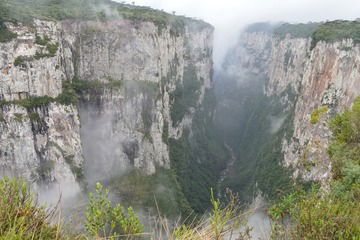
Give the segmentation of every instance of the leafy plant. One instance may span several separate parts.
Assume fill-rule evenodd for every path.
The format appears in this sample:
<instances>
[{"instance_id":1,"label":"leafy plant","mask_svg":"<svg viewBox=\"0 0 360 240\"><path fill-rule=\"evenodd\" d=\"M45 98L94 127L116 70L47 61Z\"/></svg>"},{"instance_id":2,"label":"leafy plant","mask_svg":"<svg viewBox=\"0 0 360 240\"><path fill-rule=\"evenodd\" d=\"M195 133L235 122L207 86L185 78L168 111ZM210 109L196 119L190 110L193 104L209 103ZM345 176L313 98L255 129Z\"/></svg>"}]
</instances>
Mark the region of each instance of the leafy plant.
<instances>
[{"instance_id":1,"label":"leafy plant","mask_svg":"<svg viewBox=\"0 0 360 240\"><path fill-rule=\"evenodd\" d=\"M119 204L113 207L109 199L109 190L107 189L104 190L101 184L97 182L96 187L96 193L89 193L89 204L86 208L86 217L85 228L88 234L98 239L103 237L113 239L132 239L137 236L141 235L143 230L143 226L140 222L137 216L136 216L132 207L129 207L126 212L124 208Z\"/></svg>"},{"instance_id":2,"label":"leafy plant","mask_svg":"<svg viewBox=\"0 0 360 240\"><path fill-rule=\"evenodd\" d=\"M41 36L36 35L35 43L39 45L45 46L46 45L47 45L50 40L50 38L46 35L45 34L43 38L39 37Z\"/></svg>"},{"instance_id":3,"label":"leafy plant","mask_svg":"<svg viewBox=\"0 0 360 240\"><path fill-rule=\"evenodd\" d=\"M332 171L332 177L329 183L330 189L326 191L314 185L309 192L298 190L287 196L283 197L281 201L270 208L270 213L275 223L273 227L274 239L283 239L356 239L360 234L360 164L359 160L360 152L360 99L358 96L355 100L351 109L347 109L342 113L336 115L328 121L333 134L328 150L331 161Z\"/></svg>"},{"instance_id":4,"label":"leafy plant","mask_svg":"<svg viewBox=\"0 0 360 240\"><path fill-rule=\"evenodd\" d=\"M269 212L275 223L273 226L273 239L355 239L360 233L360 229L358 225L360 218L360 203L352 201L345 201L344 199L336 197L333 193L320 190L314 185L310 192L306 193L303 191L297 191L283 198L281 202L273 206ZM290 216L290 221L285 220Z\"/></svg>"},{"instance_id":5,"label":"leafy plant","mask_svg":"<svg viewBox=\"0 0 360 240\"><path fill-rule=\"evenodd\" d=\"M54 225L50 224L54 221L55 210L48 210L38 204L33 194L32 194L24 181L15 179L11 179L5 176L0 182L0 239L24 240L47 239L52 239L56 240L61 239L59 225Z\"/></svg>"},{"instance_id":6,"label":"leafy plant","mask_svg":"<svg viewBox=\"0 0 360 240\"><path fill-rule=\"evenodd\" d=\"M312 112L310 118L310 122L311 124L315 124L319 122L319 118L323 115L322 114L327 112L328 110L327 106L323 106L317 109Z\"/></svg>"},{"instance_id":7,"label":"leafy plant","mask_svg":"<svg viewBox=\"0 0 360 240\"><path fill-rule=\"evenodd\" d=\"M18 56L15 60L14 62L14 66L23 66L24 65L26 60L25 59L23 56Z\"/></svg>"}]
</instances>

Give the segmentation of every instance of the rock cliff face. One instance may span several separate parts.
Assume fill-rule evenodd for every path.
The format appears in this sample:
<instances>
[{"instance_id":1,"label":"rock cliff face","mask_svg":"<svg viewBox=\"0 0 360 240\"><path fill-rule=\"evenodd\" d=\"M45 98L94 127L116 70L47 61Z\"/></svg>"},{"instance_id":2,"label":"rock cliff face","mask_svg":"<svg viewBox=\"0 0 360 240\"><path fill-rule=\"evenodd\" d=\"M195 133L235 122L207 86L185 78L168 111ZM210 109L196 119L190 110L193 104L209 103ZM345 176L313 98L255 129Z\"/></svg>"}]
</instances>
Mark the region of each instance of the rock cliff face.
<instances>
[{"instance_id":1,"label":"rock cliff face","mask_svg":"<svg viewBox=\"0 0 360 240\"><path fill-rule=\"evenodd\" d=\"M95 180L117 174L132 166L142 169L147 174L155 173L157 166L170 167L169 152L167 142L167 137L180 138L185 127L191 126L195 106L201 106L206 89L212 88L211 72L212 68L212 27L203 23L190 20L180 28L173 29L170 25L164 27L156 26L153 22L118 19L101 22L91 21L45 21L35 20L33 25L6 23L7 28L18 35L9 42L0 43L0 168L1 174L21 176L30 181L38 183L70 183L74 185L85 177L90 176ZM175 94L188 81L197 83L195 103L180 114L174 114ZM72 90L66 86L80 83L84 86ZM79 98L77 104L72 101L65 101L70 96Z\"/></svg>"},{"instance_id":2,"label":"rock cliff face","mask_svg":"<svg viewBox=\"0 0 360 240\"><path fill-rule=\"evenodd\" d=\"M268 32L259 32L246 32L242 35L239 43L224 65L227 74L234 76L234 69L240 69L234 77L240 86L246 81L253 81L260 76L263 80L262 85L264 95L269 99L276 98L283 114L291 119L292 131L282 132L281 149L282 156L281 163L286 166L291 166L295 170L293 177L301 176L304 180L325 180L329 177L331 166L326 150L331 134L325 122L336 113L343 111L345 107L349 107L356 96L360 95L360 60L359 56L360 47L350 39L332 43L318 42L315 48L311 49L311 38L294 38L289 34L285 37L279 37ZM271 115L268 119L270 126L282 124L281 114L276 113L278 117L274 123ZM247 83L251 88L251 83Z\"/></svg>"}]
</instances>

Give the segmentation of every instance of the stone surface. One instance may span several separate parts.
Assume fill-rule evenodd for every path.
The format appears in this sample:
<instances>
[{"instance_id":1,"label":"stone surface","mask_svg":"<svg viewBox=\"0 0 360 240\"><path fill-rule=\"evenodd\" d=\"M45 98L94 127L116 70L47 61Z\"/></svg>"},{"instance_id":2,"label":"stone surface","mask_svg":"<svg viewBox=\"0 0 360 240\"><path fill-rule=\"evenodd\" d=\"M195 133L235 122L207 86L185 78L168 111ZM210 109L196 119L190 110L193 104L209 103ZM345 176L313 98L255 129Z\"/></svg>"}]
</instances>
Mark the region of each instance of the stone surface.
<instances>
[{"instance_id":1,"label":"stone surface","mask_svg":"<svg viewBox=\"0 0 360 240\"><path fill-rule=\"evenodd\" d=\"M53 22L36 20L32 27L7 23L8 28L19 36L8 43L0 43L0 100L11 101L36 96L49 96L55 98L62 93L64 81L71 80L75 77L82 80L99 82L107 86L113 81L121 83L121 87L104 87L83 93L78 106L71 105L67 106L55 102L38 107L29 109L13 104L2 105L0 113L0 168L1 174L21 176L27 180L40 184L47 183L69 183L77 186L77 176L76 169L85 169L85 176L94 180L118 174L130 167L140 168L147 174L155 173L157 166L170 167L168 147L163 138L164 125L169 126L169 137L180 138L184 127L191 125L193 114L191 108L179 123L173 124L171 117L172 100L170 96L183 81L185 69L194 67L195 81L200 81L199 98L197 104L201 104L206 89L212 87L212 40L213 28L193 21L187 22L183 32L174 35L168 27L161 30L152 22L137 22L121 19L103 22L87 21L71 21ZM48 44L59 44L55 56L36 57L38 53L49 54L47 46L36 44L36 36L49 38ZM30 119L31 112L36 112L40 118L40 122ZM14 62L20 56L24 61L15 67Z\"/></svg>"},{"instance_id":2,"label":"stone surface","mask_svg":"<svg viewBox=\"0 0 360 240\"><path fill-rule=\"evenodd\" d=\"M228 60L233 66L227 66L227 70L233 68L235 73L240 75L247 74L255 78L260 76L265 78L264 93L268 97L277 96L280 100L284 112L293 111L294 118L293 122L294 132L292 136L284 136L282 143L282 150L284 154L283 165L292 166L295 170L294 177L300 176L307 180L326 180L330 175L331 165L326 150L331 137L331 133L326 123L329 118L336 113L342 112L346 107L350 107L352 102L360 92L360 46L353 43L350 39L332 43L319 42L315 48L310 51L311 38L293 38L288 34L286 38L280 39L268 33L255 32L253 33L243 33L240 38L239 43L233 52L232 59ZM319 122L315 124L310 124L310 117L312 112L322 106L327 106L328 111L320 115ZM240 76L239 79L249 79Z\"/></svg>"}]
</instances>

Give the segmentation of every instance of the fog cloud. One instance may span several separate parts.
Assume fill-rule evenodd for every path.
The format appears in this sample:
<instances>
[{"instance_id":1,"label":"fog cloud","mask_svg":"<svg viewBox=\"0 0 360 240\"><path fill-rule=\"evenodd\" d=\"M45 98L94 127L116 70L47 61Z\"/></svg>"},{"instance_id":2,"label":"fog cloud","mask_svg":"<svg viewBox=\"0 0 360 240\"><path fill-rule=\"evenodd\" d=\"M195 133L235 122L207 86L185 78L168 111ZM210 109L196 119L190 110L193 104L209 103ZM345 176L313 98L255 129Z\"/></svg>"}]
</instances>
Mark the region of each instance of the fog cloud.
<instances>
[{"instance_id":1,"label":"fog cloud","mask_svg":"<svg viewBox=\"0 0 360 240\"><path fill-rule=\"evenodd\" d=\"M259 21L271 21L275 22L279 21L296 22L321 21L340 19L354 19L360 17L359 11L360 9L360 1L356 0L283 0L224 0L220 1L208 0L183 0L179 1L171 0L134 0L136 5L150 6L159 9L163 9L168 12L176 11L177 14L203 19L216 27L215 36L215 45L214 54L215 66L219 65L228 48L235 44L240 30L247 24Z\"/></svg>"}]
</instances>

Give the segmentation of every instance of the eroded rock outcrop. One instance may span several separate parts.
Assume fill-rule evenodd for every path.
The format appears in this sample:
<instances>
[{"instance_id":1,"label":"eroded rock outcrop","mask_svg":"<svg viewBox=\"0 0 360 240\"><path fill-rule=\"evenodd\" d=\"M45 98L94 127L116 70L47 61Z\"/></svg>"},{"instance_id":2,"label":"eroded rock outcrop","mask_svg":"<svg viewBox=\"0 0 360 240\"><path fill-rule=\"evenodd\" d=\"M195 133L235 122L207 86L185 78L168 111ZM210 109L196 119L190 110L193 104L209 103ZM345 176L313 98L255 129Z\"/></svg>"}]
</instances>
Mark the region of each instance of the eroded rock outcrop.
<instances>
[{"instance_id":1,"label":"eroded rock outcrop","mask_svg":"<svg viewBox=\"0 0 360 240\"><path fill-rule=\"evenodd\" d=\"M282 115L277 113L276 123L283 124L281 116L289 117L292 125L291 131L284 132L280 147L282 155L281 164L294 168L294 177L300 176L306 180L322 181L327 179L330 175L331 164L326 150L331 134L326 121L336 113L342 112L345 108L349 107L360 91L359 45L348 39L328 43L323 41L318 42L315 47L311 50L311 37L293 37L289 34L280 37L270 31L255 31L253 32L245 32L241 35L239 43L228 57L224 65L225 72L238 82L238 86L246 86L253 87L250 83L258 78L262 79L263 94L271 101L276 100L281 108ZM269 128L273 125L273 116L268 116Z\"/></svg>"},{"instance_id":2,"label":"eroded rock outcrop","mask_svg":"<svg viewBox=\"0 0 360 240\"><path fill-rule=\"evenodd\" d=\"M1 103L0 122L0 167L2 174L13 174L38 183L51 182L75 184L86 175L92 176L94 180L120 173L129 167L137 167L149 174L155 172L157 166L170 167L169 152L167 144L167 137L181 138L184 127L190 127L196 106L201 105L206 89L212 88L211 72L212 68L212 38L213 28L205 23L189 20L180 28L173 29L171 25L161 27L152 22L121 19L107 21L45 21L35 20L33 25L6 23L7 28L18 35L15 39L5 43L0 43L1 54L0 61L0 99ZM190 81L196 83L194 103L179 113L175 112L176 96L185 83ZM71 89L76 82L87 85ZM78 99L78 105L73 102L74 97Z\"/></svg>"}]
</instances>

